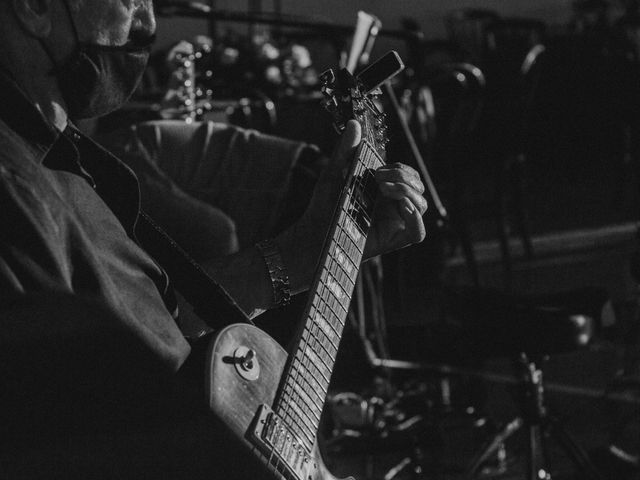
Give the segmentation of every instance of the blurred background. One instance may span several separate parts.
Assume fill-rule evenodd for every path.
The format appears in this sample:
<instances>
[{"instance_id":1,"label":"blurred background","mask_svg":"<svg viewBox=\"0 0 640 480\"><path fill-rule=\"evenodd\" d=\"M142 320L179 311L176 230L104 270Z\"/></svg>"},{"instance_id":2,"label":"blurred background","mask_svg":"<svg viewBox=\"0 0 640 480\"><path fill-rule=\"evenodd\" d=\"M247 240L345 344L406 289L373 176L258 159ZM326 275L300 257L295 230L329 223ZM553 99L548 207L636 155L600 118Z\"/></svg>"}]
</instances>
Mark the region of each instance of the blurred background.
<instances>
[{"instance_id":1,"label":"blurred background","mask_svg":"<svg viewBox=\"0 0 640 480\"><path fill-rule=\"evenodd\" d=\"M337 139L330 116L322 109L320 73L327 69L349 66L356 73L391 49L397 50L407 68L384 85L380 103L389 123L388 157L414 165L429 186L428 238L424 243L366 264L336 366L322 434L326 456L335 473L364 479L423 478L587 478L640 479L640 372L637 259L640 182L640 2L632 0L466 0L322 0L213 0L207 1L157 0L158 39L146 77L127 107L89 127L101 134L144 121L181 120L187 123L208 121L245 128L316 145L329 155Z\"/></svg>"}]
</instances>

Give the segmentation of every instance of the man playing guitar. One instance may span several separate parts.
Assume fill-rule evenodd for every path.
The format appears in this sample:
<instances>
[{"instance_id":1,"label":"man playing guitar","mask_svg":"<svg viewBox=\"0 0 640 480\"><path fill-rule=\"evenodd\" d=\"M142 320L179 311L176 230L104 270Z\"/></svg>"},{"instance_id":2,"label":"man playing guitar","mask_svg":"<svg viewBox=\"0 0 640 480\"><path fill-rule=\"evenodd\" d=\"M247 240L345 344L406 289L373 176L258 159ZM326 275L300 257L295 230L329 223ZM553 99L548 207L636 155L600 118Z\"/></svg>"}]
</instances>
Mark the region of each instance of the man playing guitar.
<instances>
[{"instance_id":1,"label":"man playing guitar","mask_svg":"<svg viewBox=\"0 0 640 480\"><path fill-rule=\"evenodd\" d=\"M137 244L136 225L140 223L137 179L119 159L82 134L70 121L103 115L121 106L134 89L146 65L156 26L152 0L1 0L0 5L0 193L0 359L3 438L0 453L0 478L71 478L77 475L114 478L115 468L107 454L101 456L82 445L71 453L68 438L98 438L107 432L132 430L160 412L149 399L166 390L190 356L191 347L175 324L175 298L165 269ZM205 263L202 268L227 291L249 318L310 287L326 233L343 186L343 171L362 141L361 124L349 120L334 156L319 180L308 209L294 225L270 241ZM399 163L380 166L373 175L380 195L364 251L365 258L421 241L425 235L422 217L427 207L420 178L414 170ZM135 456L134 442L121 455ZM54 448L45 453L38 449L41 442ZM165 478L179 478L183 472L173 472ZM132 472L117 471L123 479Z\"/></svg>"}]
</instances>

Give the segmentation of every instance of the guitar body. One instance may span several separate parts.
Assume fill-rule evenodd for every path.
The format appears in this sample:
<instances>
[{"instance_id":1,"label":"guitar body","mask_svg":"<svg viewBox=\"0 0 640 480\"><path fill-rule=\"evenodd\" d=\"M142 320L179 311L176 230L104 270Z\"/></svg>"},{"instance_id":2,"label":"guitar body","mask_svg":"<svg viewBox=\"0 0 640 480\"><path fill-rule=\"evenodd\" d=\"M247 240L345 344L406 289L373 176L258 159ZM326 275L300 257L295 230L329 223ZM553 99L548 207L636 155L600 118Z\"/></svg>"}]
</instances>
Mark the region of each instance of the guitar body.
<instances>
[{"instance_id":1,"label":"guitar body","mask_svg":"<svg viewBox=\"0 0 640 480\"><path fill-rule=\"evenodd\" d=\"M236 324L225 328L211 341L208 351L206 369L206 392L210 410L229 430L232 437L244 445L242 458L242 478L248 478L246 474L253 474L260 478L266 469L276 478L283 479L283 475L270 465L268 458L249 439L250 433L254 426L256 415L262 405L273 405L289 354L277 342L257 327L247 324ZM319 453L317 445L313 445L313 460L317 466L313 471L312 480L330 480L337 479L327 469ZM251 369L241 365L241 357L246 356L247 349L253 352ZM311 480L306 477L296 480Z\"/></svg>"},{"instance_id":2,"label":"guitar body","mask_svg":"<svg viewBox=\"0 0 640 480\"><path fill-rule=\"evenodd\" d=\"M238 475L233 477L245 479L268 470L277 480L335 480L322 461L317 444L317 433L331 378L374 211L377 192L373 172L383 164L386 142L384 116L368 94L380 81L373 81L371 90L362 89L365 84L342 69L336 77L331 70L323 75L326 106L334 114L337 129L343 129L348 119L355 119L362 127L363 137L355 153L324 244L296 341L290 353L261 330L249 324L236 324L223 329L210 344L207 361L206 390L210 409L226 428L227 432L244 446L243 455L228 460ZM371 78L385 79L401 70L403 66L396 52L391 52L378 62L373 74L362 75Z\"/></svg>"}]
</instances>

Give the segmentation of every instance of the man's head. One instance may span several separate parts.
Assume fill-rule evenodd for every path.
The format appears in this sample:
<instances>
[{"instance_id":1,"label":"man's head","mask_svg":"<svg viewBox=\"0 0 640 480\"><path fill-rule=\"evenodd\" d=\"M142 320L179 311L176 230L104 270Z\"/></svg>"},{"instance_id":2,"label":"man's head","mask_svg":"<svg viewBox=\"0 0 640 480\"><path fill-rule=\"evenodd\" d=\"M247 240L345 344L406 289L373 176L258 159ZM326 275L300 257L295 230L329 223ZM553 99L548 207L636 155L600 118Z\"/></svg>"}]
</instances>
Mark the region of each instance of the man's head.
<instances>
[{"instance_id":1,"label":"man's head","mask_svg":"<svg viewBox=\"0 0 640 480\"><path fill-rule=\"evenodd\" d=\"M156 27L152 0L67 0L78 30L78 36L82 42L113 46L122 45L128 42L143 41L154 34Z\"/></svg>"},{"instance_id":2,"label":"man's head","mask_svg":"<svg viewBox=\"0 0 640 480\"><path fill-rule=\"evenodd\" d=\"M21 44L38 54L20 57L23 71L39 72L43 80L55 83L71 117L82 118L107 113L128 97L142 72L148 55L148 50L156 27L152 0L1 0L4 4L3 23L13 23L11 37L21 36L21 41L13 42L14 49ZM32 79L21 79L28 83Z\"/></svg>"},{"instance_id":3,"label":"man's head","mask_svg":"<svg viewBox=\"0 0 640 480\"><path fill-rule=\"evenodd\" d=\"M152 0L2 0L13 8L15 17L28 35L59 45L61 60L72 51L76 29L79 40L84 43L92 43L109 46L117 46L153 35L156 27Z\"/></svg>"}]
</instances>

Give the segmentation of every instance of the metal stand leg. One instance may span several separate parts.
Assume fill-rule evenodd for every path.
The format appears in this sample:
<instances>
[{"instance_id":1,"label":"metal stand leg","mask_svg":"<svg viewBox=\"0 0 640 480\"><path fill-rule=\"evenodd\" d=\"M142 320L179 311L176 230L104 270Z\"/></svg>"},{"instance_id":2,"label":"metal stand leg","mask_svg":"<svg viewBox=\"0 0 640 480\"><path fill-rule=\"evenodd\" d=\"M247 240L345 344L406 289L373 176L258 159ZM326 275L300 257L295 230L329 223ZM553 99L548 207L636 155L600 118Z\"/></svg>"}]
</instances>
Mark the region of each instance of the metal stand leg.
<instances>
[{"instance_id":1,"label":"metal stand leg","mask_svg":"<svg viewBox=\"0 0 640 480\"><path fill-rule=\"evenodd\" d=\"M404 458L384 474L383 480L394 480L398 475L407 470L411 471L411 478L418 480L425 480L428 478L434 479L439 478L437 471L431 472L424 463L424 453L420 446L415 446L410 456ZM430 474L427 476L427 471Z\"/></svg>"},{"instance_id":2,"label":"metal stand leg","mask_svg":"<svg viewBox=\"0 0 640 480\"><path fill-rule=\"evenodd\" d=\"M581 478L592 480L603 480L602 476L598 471L589 458L587 454L563 428L556 419L549 419L546 426L550 434L557 442L583 475Z\"/></svg>"},{"instance_id":3,"label":"metal stand leg","mask_svg":"<svg viewBox=\"0 0 640 480\"><path fill-rule=\"evenodd\" d=\"M546 460L544 455L543 436L544 435L543 428L538 424L529 426L529 439L528 470L527 480L551 480L551 476L546 467Z\"/></svg>"},{"instance_id":4,"label":"metal stand leg","mask_svg":"<svg viewBox=\"0 0 640 480\"><path fill-rule=\"evenodd\" d=\"M484 464L495 455L496 455L505 442L523 426L523 418L517 417L506 425L499 433L494 436L491 440L480 452L471 463L471 465L467 471L465 478L472 479L476 476L483 464Z\"/></svg>"},{"instance_id":5,"label":"metal stand leg","mask_svg":"<svg viewBox=\"0 0 640 480\"><path fill-rule=\"evenodd\" d=\"M500 246L503 265L504 277L504 285L507 290L510 288L512 276L512 262L509 241L509 226L507 202L507 194L505 190L507 186L506 178L507 174L507 166L503 165L499 169L496 189L494 193L496 226L498 238Z\"/></svg>"},{"instance_id":6,"label":"metal stand leg","mask_svg":"<svg viewBox=\"0 0 640 480\"><path fill-rule=\"evenodd\" d=\"M473 461L467 472L466 478L470 480L476 477L480 470L481 466L487 462L509 438L521 428L526 428L528 436L528 446L526 480L553 480L545 456L545 437L550 437L557 442L567 456L574 464L582 479L589 480L604 480L586 454L559 424L556 419L548 415L544 397L543 377L542 370L523 353L520 359L521 380L519 398L522 415L511 422L498 433Z\"/></svg>"},{"instance_id":7,"label":"metal stand leg","mask_svg":"<svg viewBox=\"0 0 640 480\"><path fill-rule=\"evenodd\" d=\"M383 478L385 480L392 480L396 477L403 471L411 465L412 461L411 457L405 457L398 463L386 472Z\"/></svg>"}]
</instances>

